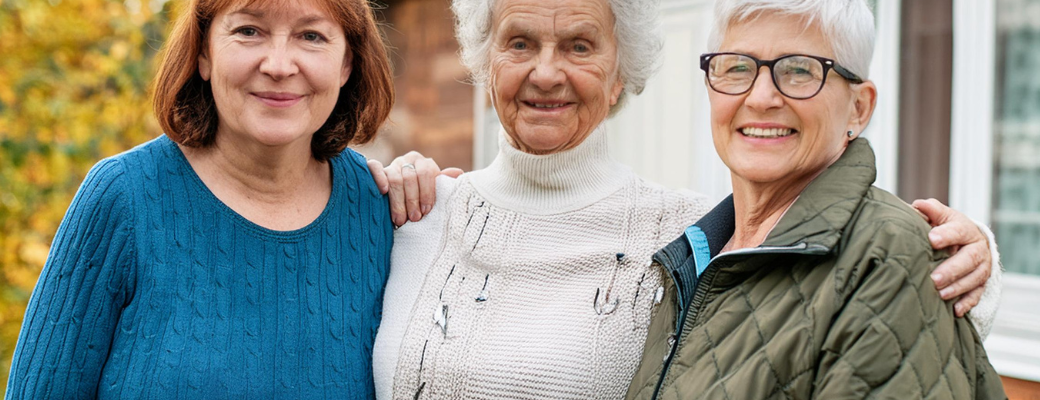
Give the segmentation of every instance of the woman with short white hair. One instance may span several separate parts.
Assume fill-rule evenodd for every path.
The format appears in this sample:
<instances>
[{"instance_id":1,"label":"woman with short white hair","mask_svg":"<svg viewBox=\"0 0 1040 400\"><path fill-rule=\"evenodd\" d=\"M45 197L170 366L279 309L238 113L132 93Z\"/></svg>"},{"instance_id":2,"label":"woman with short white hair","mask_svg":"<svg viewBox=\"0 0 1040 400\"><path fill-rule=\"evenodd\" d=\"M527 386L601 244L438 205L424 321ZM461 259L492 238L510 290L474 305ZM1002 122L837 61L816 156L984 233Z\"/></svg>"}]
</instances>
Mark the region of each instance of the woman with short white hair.
<instances>
[{"instance_id":1,"label":"woman with short white hair","mask_svg":"<svg viewBox=\"0 0 1040 400\"><path fill-rule=\"evenodd\" d=\"M384 172L379 163L371 163L377 182L389 189L395 222L415 221L396 230L383 316L374 350L374 374L379 399L516 399L617 399L623 397L636 369L651 318L662 299L665 275L651 264L651 256L709 210L705 197L671 191L643 180L608 155L604 121L621 107L626 96L639 94L655 68L662 47L656 0L453 0L463 63L471 70L476 84L487 87L503 127L498 155L490 167L424 186L439 195L431 212L418 202L418 177L438 168L419 156L397 160ZM972 234L966 243L985 247L985 238L963 217L945 228ZM964 270L975 270L975 264L967 261Z\"/></svg>"},{"instance_id":2,"label":"woman with short white hair","mask_svg":"<svg viewBox=\"0 0 1040 400\"><path fill-rule=\"evenodd\" d=\"M867 76L873 45L873 15L864 0L728 0L717 2L709 53L700 56L711 108L712 136L717 152L732 174L733 194L656 255L654 264L676 279L666 280L665 300L651 322L642 362L626 398L633 399L861 399L866 398L1005 399L1000 378L988 361L978 326L955 315L953 302L943 300L932 286L931 272L947 255L928 244L928 227L909 206L890 193L872 186L876 175L873 152L866 140L858 137L870 121L877 97L877 89Z\"/></svg>"}]
</instances>

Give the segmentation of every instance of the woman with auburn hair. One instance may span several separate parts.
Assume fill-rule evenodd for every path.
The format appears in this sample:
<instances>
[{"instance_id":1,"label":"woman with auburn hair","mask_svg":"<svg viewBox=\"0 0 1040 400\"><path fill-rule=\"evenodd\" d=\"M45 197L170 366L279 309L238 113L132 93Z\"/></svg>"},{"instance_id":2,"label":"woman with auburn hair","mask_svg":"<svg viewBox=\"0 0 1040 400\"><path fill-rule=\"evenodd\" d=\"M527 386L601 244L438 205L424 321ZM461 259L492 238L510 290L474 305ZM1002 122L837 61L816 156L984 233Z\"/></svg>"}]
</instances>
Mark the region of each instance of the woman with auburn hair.
<instances>
[{"instance_id":1,"label":"woman with auburn hair","mask_svg":"<svg viewBox=\"0 0 1040 400\"><path fill-rule=\"evenodd\" d=\"M9 379L6 398L373 398L371 355L388 268L393 233L386 202L374 183L362 157L345 146L372 140L394 101L391 74L380 34L366 1L190 0L167 43L155 86L154 108L166 135L98 163L89 173L64 218L26 312Z\"/></svg>"}]
</instances>

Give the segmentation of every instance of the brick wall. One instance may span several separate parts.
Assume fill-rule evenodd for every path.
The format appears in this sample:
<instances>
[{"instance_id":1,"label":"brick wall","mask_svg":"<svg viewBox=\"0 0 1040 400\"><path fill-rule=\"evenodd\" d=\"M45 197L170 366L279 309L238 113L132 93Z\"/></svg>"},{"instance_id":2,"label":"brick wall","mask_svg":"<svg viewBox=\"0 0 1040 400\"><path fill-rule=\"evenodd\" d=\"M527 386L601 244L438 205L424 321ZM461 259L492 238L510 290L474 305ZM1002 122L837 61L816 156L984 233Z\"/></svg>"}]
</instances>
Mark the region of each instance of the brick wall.
<instances>
[{"instance_id":1,"label":"brick wall","mask_svg":"<svg viewBox=\"0 0 1040 400\"><path fill-rule=\"evenodd\" d=\"M473 87L465 82L468 74L458 60L458 45L453 35L453 19L449 0L389 0L384 9L377 11L377 20L384 22L384 32L390 45L391 59L394 69L397 100L389 121L376 143L358 149L368 156L384 162L414 149L435 160L443 167L454 166L468 170L472 169L473 129Z\"/></svg>"}]
</instances>

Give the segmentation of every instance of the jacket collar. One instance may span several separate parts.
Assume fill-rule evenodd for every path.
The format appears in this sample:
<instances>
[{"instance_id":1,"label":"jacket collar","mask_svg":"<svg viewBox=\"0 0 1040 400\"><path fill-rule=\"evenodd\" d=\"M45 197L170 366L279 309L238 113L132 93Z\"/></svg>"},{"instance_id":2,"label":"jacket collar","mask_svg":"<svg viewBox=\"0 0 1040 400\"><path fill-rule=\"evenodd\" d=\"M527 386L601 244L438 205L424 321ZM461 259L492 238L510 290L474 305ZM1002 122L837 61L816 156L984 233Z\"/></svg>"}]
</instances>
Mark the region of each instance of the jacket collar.
<instances>
[{"instance_id":1,"label":"jacket collar","mask_svg":"<svg viewBox=\"0 0 1040 400\"><path fill-rule=\"evenodd\" d=\"M681 308L685 308L686 303L692 294L697 281L697 268L690 242L684 234L657 252L654 256L654 260L662 265L666 271L673 279L680 292L679 300ZM707 239L710 257L718 255L733 234L735 226L735 218L732 194L694 224L703 231Z\"/></svg>"},{"instance_id":2,"label":"jacket collar","mask_svg":"<svg viewBox=\"0 0 1040 400\"><path fill-rule=\"evenodd\" d=\"M809 184L767 237L761 247L772 247L789 246L801 243L825 247L832 252L839 241L843 231L876 178L875 155L866 139L859 138L851 142L840 158Z\"/></svg>"},{"instance_id":3,"label":"jacket collar","mask_svg":"<svg viewBox=\"0 0 1040 400\"><path fill-rule=\"evenodd\" d=\"M873 152L866 139L859 138L851 142L841 157L808 185L770 233L761 247L785 247L803 244L814 247L825 247L831 253L839 241L843 231L876 177ZM685 309L685 304L692 295L697 282L696 267L690 244L684 234L679 237L656 253L653 259L662 265L668 274L673 278L680 293L680 307ZM721 202L695 224L705 233L712 258L718 255L732 236L735 228L735 215L732 195Z\"/></svg>"}]
</instances>

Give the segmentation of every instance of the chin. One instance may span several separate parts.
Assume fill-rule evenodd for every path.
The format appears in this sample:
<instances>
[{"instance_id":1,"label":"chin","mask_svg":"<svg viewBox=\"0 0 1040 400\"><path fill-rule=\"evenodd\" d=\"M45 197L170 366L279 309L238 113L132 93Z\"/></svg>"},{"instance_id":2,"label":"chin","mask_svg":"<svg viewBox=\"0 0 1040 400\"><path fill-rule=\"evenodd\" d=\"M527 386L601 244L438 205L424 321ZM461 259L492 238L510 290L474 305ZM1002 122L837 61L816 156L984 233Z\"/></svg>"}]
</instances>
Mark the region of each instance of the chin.
<instances>
[{"instance_id":1,"label":"chin","mask_svg":"<svg viewBox=\"0 0 1040 400\"><path fill-rule=\"evenodd\" d=\"M744 163L730 167L731 172L736 176L745 181L749 182L762 183L775 182L783 179L794 173L793 169L787 167L782 160L770 160L760 159L749 163Z\"/></svg>"},{"instance_id":2,"label":"chin","mask_svg":"<svg viewBox=\"0 0 1040 400\"><path fill-rule=\"evenodd\" d=\"M289 145L305 139L309 142L314 132L312 131L308 133L304 132L300 127L291 126L287 127L269 126L257 127L253 136L257 141L267 146L275 147Z\"/></svg>"}]
</instances>

